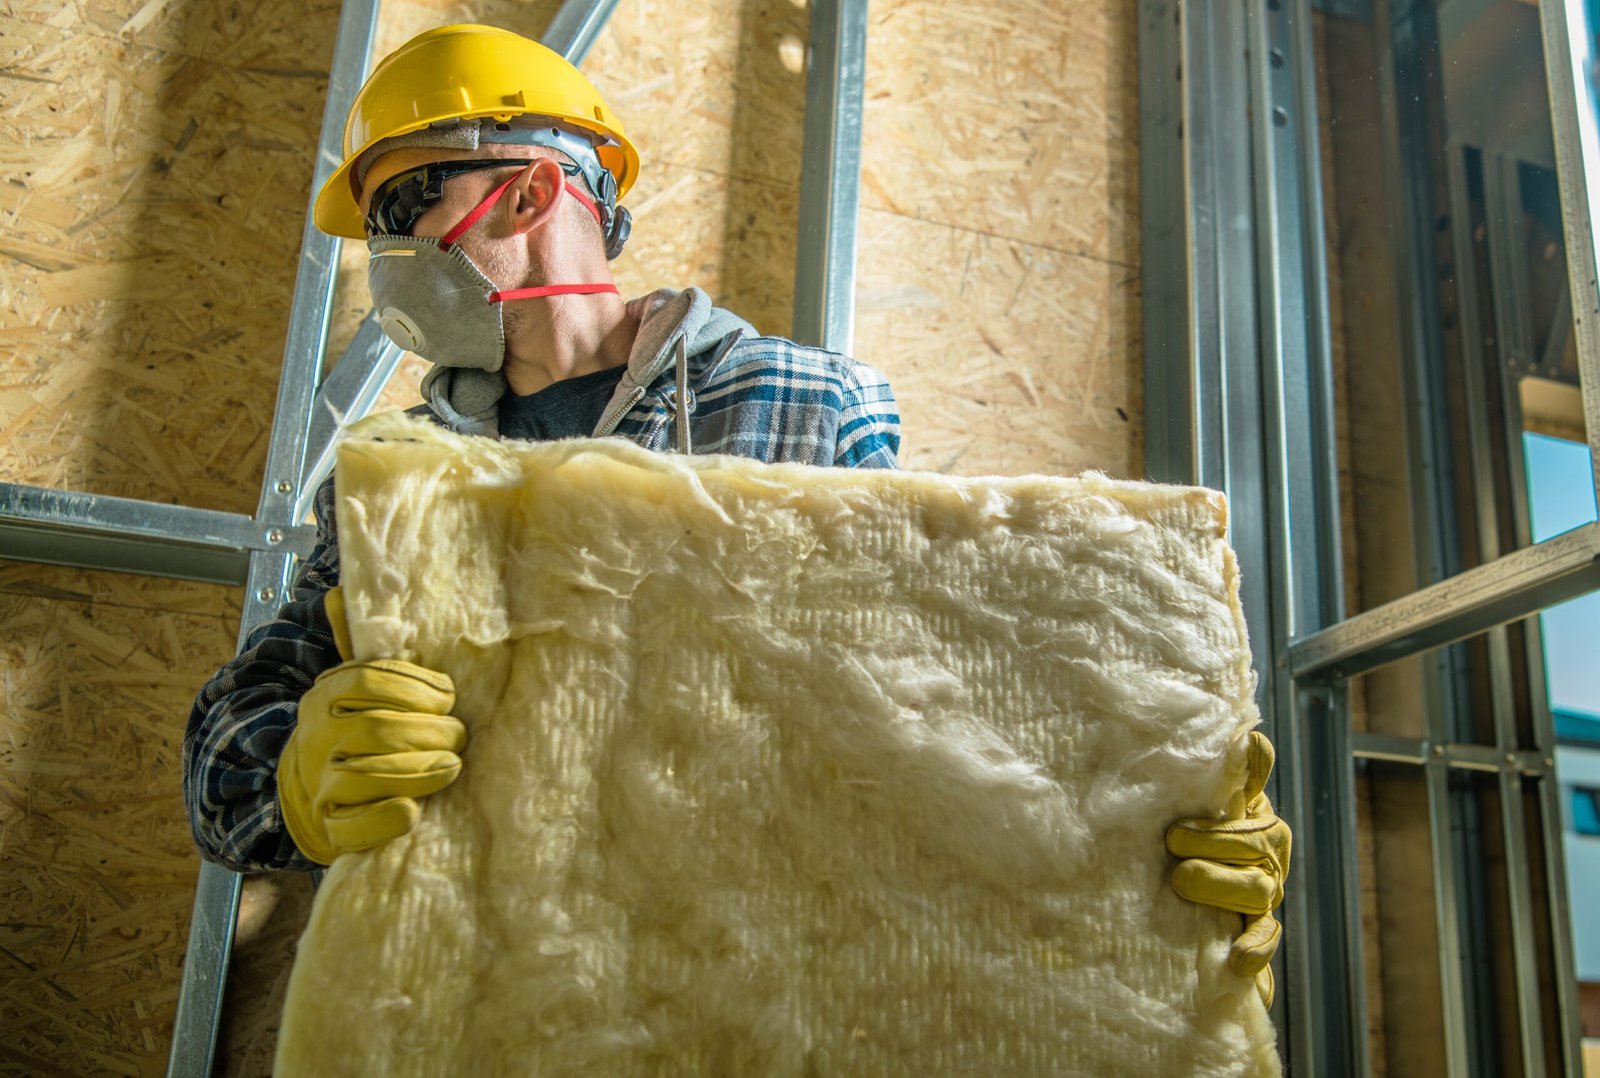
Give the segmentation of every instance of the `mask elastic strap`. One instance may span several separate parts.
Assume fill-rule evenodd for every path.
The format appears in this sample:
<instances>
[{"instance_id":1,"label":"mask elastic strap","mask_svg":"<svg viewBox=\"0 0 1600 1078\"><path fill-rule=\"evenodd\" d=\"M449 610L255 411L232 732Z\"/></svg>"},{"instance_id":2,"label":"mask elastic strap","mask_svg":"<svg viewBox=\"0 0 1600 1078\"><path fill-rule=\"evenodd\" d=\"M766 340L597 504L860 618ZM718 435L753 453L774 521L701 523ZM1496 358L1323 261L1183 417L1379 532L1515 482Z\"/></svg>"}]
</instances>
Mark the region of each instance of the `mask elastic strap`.
<instances>
[{"instance_id":1,"label":"mask elastic strap","mask_svg":"<svg viewBox=\"0 0 1600 1078\"><path fill-rule=\"evenodd\" d=\"M517 178L519 171L492 192L440 239L441 249L448 250L454 242L486 214ZM604 226L601 214L595 203L571 184L563 180L565 190L591 213L603 230Z\"/></svg>"},{"instance_id":2,"label":"mask elastic strap","mask_svg":"<svg viewBox=\"0 0 1600 1078\"><path fill-rule=\"evenodd\" d=\"M597 284L574 284L541 286L491 292L488 298L491 303L566 294L596 294L605 293L620 294L616 284Z\"/></svg>"}]
</instances>

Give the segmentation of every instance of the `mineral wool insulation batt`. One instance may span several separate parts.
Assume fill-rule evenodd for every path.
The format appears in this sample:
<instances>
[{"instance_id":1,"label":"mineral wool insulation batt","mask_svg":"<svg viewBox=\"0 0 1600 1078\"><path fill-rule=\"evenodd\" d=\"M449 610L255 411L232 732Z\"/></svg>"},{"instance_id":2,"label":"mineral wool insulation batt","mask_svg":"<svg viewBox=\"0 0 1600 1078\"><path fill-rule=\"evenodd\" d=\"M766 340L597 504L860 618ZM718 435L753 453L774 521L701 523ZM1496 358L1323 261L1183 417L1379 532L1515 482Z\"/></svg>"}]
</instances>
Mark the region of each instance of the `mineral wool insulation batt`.
<instances>
[{"instance_id":1,"label":"mineral wool insulation batt","mask_svg":"<svg viewBox=\"0 0 1600 1078\"><path fill-rule=\"evenodd\" d=\"M963 478L653 454L618 439L537 444L463 438L388 415L357 426L339 451L337 525L356 658L404 658L451 674L469 736L458 781L429 799L414 833L375 850L339 857L318 894L290 981L277 1058L279 1075L1276 1075L1274 1032L1253 985L1225 968L1238 917L1184 902L1170 890L1163 832L1179 816L1219 815L1243 782L1245 732L1258 721L1223 498L1210 491L1088 478Z\"/></svg>"}]
</instances>

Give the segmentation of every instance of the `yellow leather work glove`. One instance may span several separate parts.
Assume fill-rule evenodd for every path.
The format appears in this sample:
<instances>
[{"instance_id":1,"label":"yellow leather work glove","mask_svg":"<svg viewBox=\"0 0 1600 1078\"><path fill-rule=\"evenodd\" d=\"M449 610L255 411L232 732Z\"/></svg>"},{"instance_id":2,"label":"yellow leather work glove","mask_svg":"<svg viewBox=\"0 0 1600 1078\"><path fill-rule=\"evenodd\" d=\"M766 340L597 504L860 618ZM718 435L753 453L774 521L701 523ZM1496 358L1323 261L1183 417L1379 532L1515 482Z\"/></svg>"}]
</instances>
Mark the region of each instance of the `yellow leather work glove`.
<instances>
[{"instance_id":1,"label":"yellow leather work glove","mask_svg":"<svg viewBox=\"0 0 1600 1078\"><path fill-rule=\"evenodd\" d=\"M322 674L300 700L297 724L278 760L278 799L285 823L298 848L313 861L328 865L341 853L374 847L409 832L421 814L417 800L452 783L461 768L459 753L467 742L465 725L449 713L456 700L450 676L402 661L384 659L344 663ZM341 589L330 590L326 606L341 657L350 655Z\"/></svg>"},{"instance_id":2,"label":"yellow leather work glove","mask_svg":"<svg viewBox=\"0 0 1600 1078\"><path fill-rule=\"evenodd\" d=\"M1184 899L1240 913L1244 918L1244 930L1230 948L1229 967L1237 975L1254 978L1264 1002L1270 1007L1275 992L1270 961L1280 942L1281 926L1270 912L1281 903L1290 860L1291 834L1287 824L1275 814L1264 788L1275 761L1273 746L1258 730L1249 734L1246 785L1226 820L1188 819L1173 823L1165 836L1168 850L1181 860L1171 877L1174 889Z\"/></svg>"}]
</instances>

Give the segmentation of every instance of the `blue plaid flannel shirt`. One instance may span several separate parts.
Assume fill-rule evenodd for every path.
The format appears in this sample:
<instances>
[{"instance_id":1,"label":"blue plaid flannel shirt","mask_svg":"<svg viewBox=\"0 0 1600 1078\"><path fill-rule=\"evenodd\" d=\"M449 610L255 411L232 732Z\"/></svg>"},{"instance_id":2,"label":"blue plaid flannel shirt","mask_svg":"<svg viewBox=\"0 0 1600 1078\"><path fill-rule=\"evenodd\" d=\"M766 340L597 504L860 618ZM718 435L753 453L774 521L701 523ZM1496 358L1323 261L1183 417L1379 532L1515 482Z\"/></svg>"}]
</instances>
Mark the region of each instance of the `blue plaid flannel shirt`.
<instances>
[{"instance_id":1,"label":"blue plaid flannel shirt","mask_svg":"<svg viewBox=\"0 0 1600 1078\"><path fill-rule=\"evenodd\" d=\"M192 830L202 855L238 871L320 868L298 850L284 825L277 800L276 764L296 721L298 701L318 676L340 662L325 611L325 595L340 579L332 478L316 492L317 544L299 570L288 601L272 620L253 629L239 655L214 675L198 694L186 728L184 788ZM690 358L692 451L735 454L768 462L795 462L826 466L895 468L899 442L897 405L887 380L873 368L843 356L776 338L743 338ZM660 452L669 449L671 439L673 371L667 370L625 414L613 433Z\"/></svg>"}]
</instances>

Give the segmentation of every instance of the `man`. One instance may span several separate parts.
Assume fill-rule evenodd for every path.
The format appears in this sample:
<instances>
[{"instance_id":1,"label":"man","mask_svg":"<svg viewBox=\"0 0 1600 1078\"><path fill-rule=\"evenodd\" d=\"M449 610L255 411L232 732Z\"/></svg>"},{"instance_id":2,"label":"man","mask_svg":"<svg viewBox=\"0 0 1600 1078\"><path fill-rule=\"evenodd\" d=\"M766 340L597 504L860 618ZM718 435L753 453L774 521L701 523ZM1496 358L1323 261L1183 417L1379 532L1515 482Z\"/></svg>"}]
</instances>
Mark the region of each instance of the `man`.
<instances>
[{"instance_id":1,"label":"man","mask_svg":"<svg viewBox=\"0 0 1600 1078\"><path fill-rule=\"evenodd\" d=\"M652 449L737 454L761 460L853 467L895 467L899 427L893 395L881 373L843 356L760 335L695 289L659 292L624 304L606 266L628 239L631 219L619 202L638 174L638 155L593 85L560 56L507 30L451 25L423 33L386 58L359 92L346 131L344 160L317 197L315 220L326 232L368 240L374 307L391 338L435 364L423 381L424 414L461 433L534 439L621 435ZM455 695L448 676L395 660L341 663L342 608L332 480L317 492L318 542L276 619L252 631L242 652L201 689L185 737L185 789L194 833L203 855L238 870L312 869L347 851L371 848L409 831L420 814L419 801L456 779L467 732L450 713ZM1251 792L1255 811L1230 824L1182 820L1173 830L1180 893L1252 916L1241 973L1256 974L1276 945L1275 906L1287 858L1287 832L1266 805L1258 781ZM1271 754L1263 739L1252 769L1264 783Z\"/></svg>"}]
</instances>

